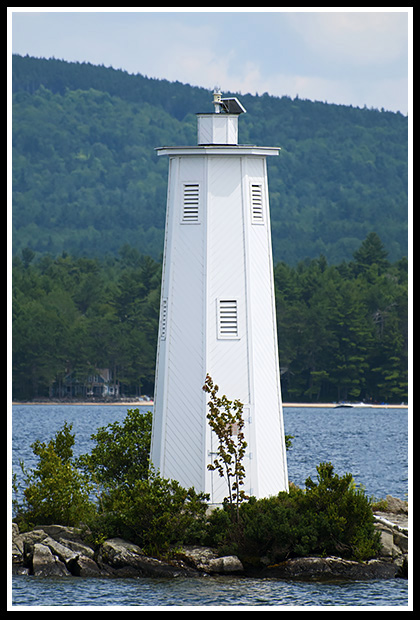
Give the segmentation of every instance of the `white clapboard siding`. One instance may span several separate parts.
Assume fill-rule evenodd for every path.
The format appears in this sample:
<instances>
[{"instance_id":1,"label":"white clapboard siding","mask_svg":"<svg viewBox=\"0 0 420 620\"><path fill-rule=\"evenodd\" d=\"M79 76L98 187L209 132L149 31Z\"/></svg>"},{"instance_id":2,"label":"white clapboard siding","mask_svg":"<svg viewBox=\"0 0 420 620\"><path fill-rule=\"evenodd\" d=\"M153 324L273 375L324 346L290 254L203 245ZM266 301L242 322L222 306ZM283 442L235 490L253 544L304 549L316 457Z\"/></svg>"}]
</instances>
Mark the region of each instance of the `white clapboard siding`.
<instances>
[{"instance_id":1,"label":"white clapboard siding","mask_svg":"<svg viewBox=\"0 0 420 620\"><path fill-rule=\"evenodd\" d=\"M257 497L266 497L288 489L288 483L280 384L275 311L266 157L278 154L278 148L237 145L237 114L198 114L198 145L189 147L163 147L156 152L169 157L166 233L163 265L160 322L157 357L151 460L163 477L177 480L182 486L209 493L211 503L220 504L227 495L227 483L219 474L208 470L217 449L217 439L210 429L207 419L207 396L202 389L207 372L220 387L220 393L232 400L238 399L244 404L245 436L248 444L244 462L246 473L244 492Z\"/></svg>"}]
</instances>

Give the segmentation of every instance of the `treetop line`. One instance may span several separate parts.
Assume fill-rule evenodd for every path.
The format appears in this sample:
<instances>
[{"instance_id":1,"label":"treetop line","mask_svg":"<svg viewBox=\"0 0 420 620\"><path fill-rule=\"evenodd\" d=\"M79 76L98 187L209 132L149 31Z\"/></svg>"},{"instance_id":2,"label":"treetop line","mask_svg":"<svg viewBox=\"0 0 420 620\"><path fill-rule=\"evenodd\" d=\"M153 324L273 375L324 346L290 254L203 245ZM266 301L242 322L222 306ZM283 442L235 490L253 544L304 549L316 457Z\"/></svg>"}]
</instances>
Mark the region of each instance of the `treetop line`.
<instances>
[{"instance_id":1,"label":"treetop line","mask_svg":"<svg viewBox=\"0 0 420 620\"><path fill-rule=\"evenodd\" d=\"M89 387L85 380L98 368L111 368L122 395L153 394L160 293L161 264L126 245L116 257L101 259L74 257L70 255L37 257L29 248L13 259L12 295L13 311L13 399L30 400L36 398L62 397L67 377L72 378L68 388L77 384L85 390L79 397L85 397ZM397 403L407 400L408 330L407 259L388 263L385 248L376 234L372 233L363 241L352 261L330 266L324 257L303 261L296 266L279 263L274 268L279 347L283 400L287 402L334 402L347 399Z\"/></svg>"}]
</instances>

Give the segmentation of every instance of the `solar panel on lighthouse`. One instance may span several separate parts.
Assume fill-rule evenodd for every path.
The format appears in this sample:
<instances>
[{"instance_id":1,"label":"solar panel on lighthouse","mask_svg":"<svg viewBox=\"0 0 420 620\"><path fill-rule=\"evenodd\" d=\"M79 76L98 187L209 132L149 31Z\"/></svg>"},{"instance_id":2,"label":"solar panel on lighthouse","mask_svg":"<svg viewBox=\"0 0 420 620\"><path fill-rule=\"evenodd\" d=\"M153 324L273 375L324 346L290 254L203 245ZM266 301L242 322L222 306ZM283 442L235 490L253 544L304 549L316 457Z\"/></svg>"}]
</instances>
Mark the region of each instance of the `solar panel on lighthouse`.
<instances>
[{"instance_id":1,"label":"solar panel on lighthouse","mask_svg":"<svg viewBox=\"0 0 420 620\"><path fill-rule=\"evenodd\" d=\"M239 399L244 405L244 430L247 448L243 462L246 472L244 492L259 499L288 489L288 482L281 396L272 261L270 221L266 157L278 154L279 148L238 144L238 117L246 110L236 98L222 98L221 93L214 92L214 112L197 114L197 146L158 147L157 154L169 157L166 230L162 278L160 324L157 353L151 461L163 477L177 480L182 486L209 493L211 504L221 504L228 493L226 480L207 468L214 458L218 442L207 422L207 395L201 390L208 373L219 386L220 392L232 400Z\"/></svg>"}]
</instances>

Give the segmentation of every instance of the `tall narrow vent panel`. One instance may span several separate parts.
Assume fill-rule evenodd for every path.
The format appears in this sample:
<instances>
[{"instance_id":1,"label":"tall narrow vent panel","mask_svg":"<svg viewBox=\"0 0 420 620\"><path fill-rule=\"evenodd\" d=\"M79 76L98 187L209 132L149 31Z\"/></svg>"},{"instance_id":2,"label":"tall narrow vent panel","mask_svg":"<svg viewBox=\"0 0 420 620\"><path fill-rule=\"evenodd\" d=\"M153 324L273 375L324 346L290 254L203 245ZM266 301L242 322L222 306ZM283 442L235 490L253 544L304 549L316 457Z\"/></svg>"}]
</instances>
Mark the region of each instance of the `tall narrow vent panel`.
<instances>
[{"instance_id":1,"label":"tall narrow vent panel","mask_svg":"<svg viewBox=\"0 0 420 620\"><path fill-rule=\"evenodd\" d=\"M160 336L161 340L166 340L167 326L167 298L163 298L162 303L160 321L161 319L161 329Z\"/></svg>"},{"instance_id":2,"label":"tall narrow vent panel","mask_svg":"<svg viewBox=\"0 0 420 620\"><path fill-rule=\"evenodd\" d=\"M197 223L199 220L199 184L192 184L186 183L183 187L183 202L182 223Z\"/></svg>"},{"instance_id":3,"label":"tall narrow vent panel","mask_svg":"<svg viewBox=\"0 0 420 620\"><path fill-rule=\"evenodd\" d=\"M238 338L238 313L237 300L218 300L218 338L223 339Z\"/></svg>"},{"instance_id":4,"label":"tall narrow vent panel","mask_svg":"<svg viewBox=\"0 0 420 620\"><path fill-rule=\"evenodd\" d=\"M262 185L258 184L251 184L251 207L252 223L257 224L264 224L263 201L263 196Z\"/></svg>"}]
</instances>

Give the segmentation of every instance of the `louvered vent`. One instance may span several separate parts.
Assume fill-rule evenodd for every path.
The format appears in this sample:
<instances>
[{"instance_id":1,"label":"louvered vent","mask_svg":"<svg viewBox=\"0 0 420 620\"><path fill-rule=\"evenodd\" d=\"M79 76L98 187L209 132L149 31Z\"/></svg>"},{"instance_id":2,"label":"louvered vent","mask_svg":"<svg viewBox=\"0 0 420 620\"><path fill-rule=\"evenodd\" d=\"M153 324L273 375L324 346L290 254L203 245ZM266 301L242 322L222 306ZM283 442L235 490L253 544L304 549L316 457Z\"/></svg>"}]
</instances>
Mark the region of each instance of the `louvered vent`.
<instances>
[{"instance_id":1,"label":"louvered vent","mask_svg":"<svg viewBox=\"0 0 420 620\"><path fill-rule=\"evenodd\" d=\"M161 340L165 340L166 338L167 326L167 298L162 299L161 314L160 318L161 322L161 331L160 336Z\"/></svg>"},{"instance_id":2,"label":"louvered vent","mask_svg":"<svg viewBox=\"0 0 420 620\"><path fill-rule=\"evenodd\" d=\"M218 305L218 334L219 338L238 338L238 315L237 300L219 300Z\"/></svg>"},{"instance_id":3,"label":"louvered vent","mask_svg":"<svg viewBox=\"0 0 420 620\"><path fill-rule=\"evenodd\" d=\"M264 223L263 206L263 196L262 185L258 184L251 184L251 205L252 219L252 223L256 224L260 224Z\"/></svg>"},{"instance_id":4,"label":"louvered vent","mask_svg":"<svg viewBox=\"0 0 420 620\"><path fill-rule=\"evenodd\" d=\"M194 223L198 222L199 218L199 184L184 184L183 191L183 209L182 222L187 223Z\"/></svg>"}]
</instances>

